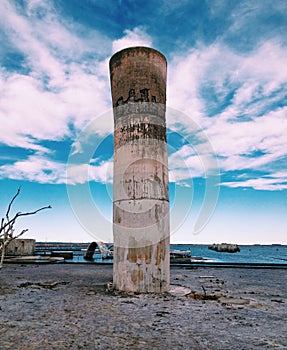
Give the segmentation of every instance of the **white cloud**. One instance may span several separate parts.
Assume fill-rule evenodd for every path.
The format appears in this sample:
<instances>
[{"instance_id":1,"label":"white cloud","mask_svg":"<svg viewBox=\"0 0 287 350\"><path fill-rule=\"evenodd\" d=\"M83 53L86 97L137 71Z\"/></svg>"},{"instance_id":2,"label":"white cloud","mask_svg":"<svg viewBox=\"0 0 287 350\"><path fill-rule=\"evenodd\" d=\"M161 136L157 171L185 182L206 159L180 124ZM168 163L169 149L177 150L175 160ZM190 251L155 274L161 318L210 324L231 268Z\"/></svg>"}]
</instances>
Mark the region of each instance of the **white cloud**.
<instances>
[{"instance_id":1,"label":"white cloud","mask_svg":"<svg viewBox=\"0 0 287 350\"><path fill-rule=\"evenodd\" d=\"M200 84L202 75L205 70L206 63L204 61L201 56L201 51L192 50L184 57L175 57L168 66L167 97L167 105L184 113L194 122L198 122L203 115L204 104L199 95ZM174 124L177 120L169 119L168 122L170 125ZM188 125L188 120L185 121Z\"/></svg>"},{"instance_id":2,"label":"white cloud","mask_svg":"<svg viewBox=\"0 0 287 350\"><path fill-rule=\"evenodd\" d=\"M27 75L2 69L0 73L0 122L6 132L0 134L0 142L10 145L37 150L47 151L36 144L42 140L58 140L70 134L68 124L74 123L76 129L80 129L89 121L105 112L109 106L110 96L108 76L103 77L104 66L108 65L106 61L90 61L88 65L83 56L88 49L92 51L94 55L101 53L102 48L93 46L87 44L87 39L68 29L66 25L53 9L49 1L27 1L27 12L20 11L9 2L4 0L0 5L1 12L0 23L6 32L14 48L24 54L26 61L26 65L30 70ZM101 39L98 35L94 37L94 41L100 43ZM106 126L102 125L103 129L107 132Z\"/></svg>"},{"instance_id":3,"label":"white cloud","mask_svg":"<svg viewBox=\"0 0 287 350\"><path fill-rule=\"evenodd\" d=\"M221 158L220 167L223 171L249 169L256 170L263 169L272 171L272 163L287 155L286 147L287 141L287 107L280 107L286 95L286 87L287 71L285 60L287 53L287 49L270 40L254 51L244 55L236 54L226 47L219 43L206 47L200 47L193 49L184 57L174 57L169 68L169 83L168 104L186 115L180 118L181 125L180 130L183 136L188 135L191 123L194 123L192 129L194 133L196 125L203 129L217 155ZM177 114L173 113L167 116L170 128L179 128ZM254 188L259 188L256 182L252 181L248 184L254 184ZM204 95L204 91L208 91L208 95ZM243 183L238 183L239 187ZM268 188L273 189L273 185Z\"/></svg>"},{"instance_id":4,"label":"white cloud","mask_svg":"<svg viewBox=\"0 0 287 350\"><path fill-rule=\"evenodd\" d=\"M31 137L37 139L57 139L67 133L67 126L65 120L64 105L54 93L46 91L41 91L41 87L38 81L31 77L17 74L13 74L6 78L0 76L1 85L3 86L0 97L0 114L1 126L5 129L5 133L1 133L0 137L0 141L10 145L21 147L30 148L27 141ZM32 142L30 139L30 145L33 149Z\"/></svg>"},{"instance_id":5,"label":"white cloud","mask_svg":"<svg viewBox=\"0 0 287 350\"><path fill-rule=\"evenodd\" d=\"M261 177L255 178L250 178L245 180L241 180L245 177L245 178L249 175L245 174L237 177L239 181L227 181L220 184L223 186L234 188L242 187L247 188L253 188L257 190L265 190L270 191L287 190L287 171L277 171L275 172Z\"/></svg>"},{"instance_id":6,"label":"white cloud","mask_svg":"<svg viewBox=\"0 0 287 350\"><path fill-rule=\"evenodd\" d=\"M258 190L265 190L269 191L280 190L286 190L287 188L287 177L281 179L275 178L266 178L262 178L250 179L245 181L231 182L224 182L220 185L235 188L241 187L248 188L252 188Z\"/></svg>"},{"instance_id":7,"label":"white cloud","mask_svg":"<svg viewBox=\"0 0 287 350\"><path fill-rule=\"evenodd\" d=\"M117 40L114 41L112 46L113 48L113 52L115 53L125 48L135 46L142 46L151 47L152 45L152 38L145 32L143 28L139 27L135 27L133 30L128 30L127 28L124 32L125 35L121 38Z\"/></svg>"},{"instance_id":8,"label":"white cloud","mask_svg":"<svg viewBox=\"0 0 287 350\"><path fill-rule=\"evenodd\" d=\"M96 165L90 164L69 164L67 168L67 178L66 183L74 185L75 184L83 184L92 181L102 183L112 183L113 173L113 164L112 160L106 160L108 161L103 161Z\"/></svg>"},{"instance_id":9,"label":"white cloud","mask_svg":"<svg viewBox=\"0 0 287 350\"><path fill-rule=\"evenodd\" d=\"M80 25L70 22L58 14L51 1L41 0L28 0L23 8L15 2L4 0L0 3L0 25L8 39L8 44L15 50L24 55L23 67L26 73L0 69L0 116L1 128L6 131L0 134L0 142L12 146L16 146L32 150L42 160L31 158L0 169L3 173L20 174L30 161L33 177L42 181L64 181L62 165L51 163L53 176L45 171L51 150L40 145L42 140L60 140L70 135L70 125L79 133L84 130L91 120L98 118L98 122L93 124L93 132L103 136L112 131L112 116L101 117L107 110L111 110L108 63L110 53L132 46L152 46L152 40L143 27L137 27L131 30L126 29L122 38L112 41L94 30L84 31ZM286 66L287 48L281 45L279 41L269 40L259 47L245 54L236 53L218 41L208 47L197 43L195 47L187 51L183 57L175 54L168 65L167 105L176 109L171 113L167 113L168 126L189 140L191 134L196 134L201 127L205 133L202 146L210 144L220 158L220 166L225 173L231 170L264 170L272 175L272 163L286 156L287 130L287 107L282 107L286 92L287 70ZM170 159L170 167L176 179L185 180L193 176L203 176L204 172L202 157L206 152L197 145L198 156L191 150L182 148L174 151ZM92 168L90 177L102 181L109 181L104 173L105 163ZM82 171L77 172L78 179L82 179ZM35 169L35 165L44 167ZM212 155L210 148L208 154Z\"/></svg>"},{"instance_id":10,"label":"white cloud","mask_svg":"<svg viewBox=\"0 0 287 350\"><path fill-rule=\"evenodd\" d=\"M49 159L52 150L40 145L42 140L59 140L71 136L70 125L74 127L76 133L91 132L103 136L112 132L113 117L111 113L106 111L111 111L108 63L109 59L104 53L104 47L112 46L112 42L104 43L104 37L91 30L83 36L82 31L78 24L70 24L57 14L51 2L43 0L31 0L26 2L27 8L21 8L10 2L4 0L0 5L0 24L6 33L13 48L24 55L27 74L3 69L0 72L0 117L1 127L6 131L0 135L0 142L13 147L20 147L34 151L35 155L8 165L2 166L0 170L1 177L49 183L81 183L85 177L86 165L79 165L74 167L72 177L67 180L65 172L65 164L55 162ZM117 48L123 45L151 45L151 40L141 27L124 31L124 37L115 41L112 47ZM89 165L89 172L88 181L111 182L110 160L97 165ZM91 58L85 58L88 51Z\"/></svg>"},{"instance_id":11,"label":"white cloud","mask_svg":"<svg viewBox=\"0 0 287 350\"><path fill-rule=\"evenodd\" d=\"M19 180L33 181L41 183L57 183L55 184L65 183L65 165L51 161L45 158L37 156L31 156L27 159L22 161L18 161L13 164L6 165L0 166L0 177L2 178L9 177L10 179Z\"/></svg>"},{"instance_id":12,"label":"white cloud","mask_svg":"<svg viewBox=\"0 0 287 350\"><path fill-rule=\"evenodd\" d=\"M171 174L171 178L175 182L179 184L183 181L195 177L200 177L204 176L205 172L200 156L201 155L197 155L192 147L188 145L182 147L177 151L173 152L169 157L168 161Z\"/></svg>"},{"instance_id":13,"label":"white cloud","mask_svg":"<svg viewBox=\"0 0 287 350\"><path fill-rule=\"evenodd\" d=\"M13 7L12 3L4 0L0 5L1 13L1 23L7 34L8 32L10 42L20 51L25 54L27 60L33 69L47 75L54 81L58 81L62 79L65 71L61 69L61 65L51 52L45 43L42 39L44 33L43 28L39 28L36 22L34 27L34 22L29 21L27 17L23 14L18 14L17 7ZM44 2L37 1L38 4L43 3L44 5ZM42 25L46 27L44 20ZM36 2L34 2L35 6Z\"/></svg>"},{"instance_id":14,"label":"white cloud","mask_svg":"<svg viewBox=\"0 0 287 350\"><path fill-rule=\"evenodd\" d=\"M254 98L263 97L270 98L270 94L286 84L287 76L287 68L285 62L285 58L287 54L287 48L282 46L275 42L269 41L255 51L248 54L241 55L235 53L229 48L219 43L214 44L210 46L199 46L192 49L183 56L174 56L168 67L168 97L167 101L170 106L186 113L195 121L199 121L207 115L209 99L202 96L202 88L213 88L215 94L226 96L232 89L236 90L233 102L234 111L238 113L242 113L248 103L253 102Z\"/></svg>"},{"instance_id":15,"label":"white cloud","mask_svg":"<svg viewBox=\"0 0 287 350\"><path fill-rule=\"evenodd\" d=\"M227 157L220 163L224 170L249 169L258 169L263 166L267 166L273 161L278 159L286 154L287 132L287 108L283 108L271 112L262 117L245 122L231 123L223 119L219 118L211 121L209 127L205 130L211 141L216 153L221 156ZM263 154L257 157L246 157L243 155L250 155L257 151L261 151Z\"/></svg>"},{"instance_id":16,"label":"white cloud","mask_svg":"<svg viewBox=\"0 0 287 350\"><path fill-rule=\"evenodd\" d=\"M84 55L88 53L92 56L98 56L104 58L106 53L110 50L111 42L108 38L91 29L88 32L78 24L69 21L59 14L53 6L52 2L43 0L35 1L27 1L27 7L21 8L6 0L2 0L0 6L1 13L0 20L0 24L6 33L11 44L15 48L23 53L28 64L32 71L32 75L40 75L48 77L50 86L60 84L68 72L71 62L75 62L80 66L84 67L87 61Z\"/></svg>"},{"instance_id":17,"label":"white cloud","mask_svg":"<svg viewBox=\"0 0 287 350\"><path fill-rule=\"evenodd\" d=\"M28 181L41 183L60 184L81 184L92 181L103 183L111 183L113 174L113 164L112 160L103 161L98 164L68 164L52 161L42 156L34 155L24 160L18 161L12 164L0 166L0 178L4 178L8 177L15 180Z\"/></svg>"}]
</instances>

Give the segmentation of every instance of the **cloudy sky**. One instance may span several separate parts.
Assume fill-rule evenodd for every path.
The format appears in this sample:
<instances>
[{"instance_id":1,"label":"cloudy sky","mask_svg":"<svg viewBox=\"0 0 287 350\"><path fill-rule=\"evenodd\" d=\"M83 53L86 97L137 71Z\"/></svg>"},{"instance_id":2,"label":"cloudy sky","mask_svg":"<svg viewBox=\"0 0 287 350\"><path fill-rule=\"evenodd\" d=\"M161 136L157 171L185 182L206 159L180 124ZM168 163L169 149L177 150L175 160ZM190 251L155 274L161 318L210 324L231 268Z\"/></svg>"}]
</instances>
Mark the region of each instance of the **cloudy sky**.
<instances>
[{"instance_id":1,"label":"cloudy sky","mask_svg":"<svg viewBox=\"0 0 287 350\"><path fill-rule=\"evenodd\" d=\"M180 1L164 0L135 1L129 0L1 0L0 5L0 126L0 209L3 216L9 200L21 185L21 194L14 206L14 211L26 211L50 204L53 209L22 220L19 227L30 228L26 236L42 241L90 241L95 239L112 240L112 197L113 123L108 65L109 59L118 50L131 46L149 46L161 51L168 60L167 102L172 242L209 243L224 241L238 243L287 243L287 2L283 0L184 0Z\"/></svg>"}]
</instances>

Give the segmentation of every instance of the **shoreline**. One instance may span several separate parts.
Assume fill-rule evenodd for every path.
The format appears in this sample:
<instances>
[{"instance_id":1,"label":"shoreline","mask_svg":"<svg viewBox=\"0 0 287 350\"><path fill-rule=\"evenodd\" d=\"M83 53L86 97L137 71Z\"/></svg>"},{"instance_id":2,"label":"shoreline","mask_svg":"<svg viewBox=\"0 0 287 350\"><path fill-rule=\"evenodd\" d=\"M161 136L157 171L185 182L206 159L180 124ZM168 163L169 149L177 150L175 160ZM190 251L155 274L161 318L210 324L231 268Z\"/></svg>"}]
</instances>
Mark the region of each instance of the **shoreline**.
<instances>
[{"instance_id":1,"label":"shoreline","mask_svg":"<svg viewBox=\"0 0 287 350\"><path fill-rule=\"evenodd\" d=\"M151 294L111 293L107 291L107 283L112 282L112 265L88 264L6 264L0 271L0 295L1 349L119 349L207 349L237 350L244 349L264 349L287 348L287 341L285 335L287 331L287 270L199 267L190 268L171 266L171 283L174 289L179 289L178 293Z\"/></svg>"},{"instance_id":2,"label":"shoreline","mask_svg":"<svg viewBox=\"0 0 287 350\"><path fill-rule=\"evenodd\" d=\"M232 253L228 252L218 252L208 249L208 245L188 244L183 244L177 245L171 244L170 247L171 252L188 252L190 253L193 264L198 263L196 266L202 265L201 263L224 264L228 263L234 266L238 263L246 264L247 263L262 265L267 267L269 264L275 266L287 265L287 246L283 245L260 245L246 246L240 245L240 251ZM48 254L52 251L58 252L67 250L74 254L74 262L80 262L83 258L82 245L71 243L66 246L64 242L58 247L53 246L43 247L41 251L36 248L35 254ZM95 254L95 260L101 260L101 256Z\"/></svg>"},{"instance_id":3,"label":"shoreline","mask_svg":"<svg viewBox=\"0 0 287 350\"><path fill-rule=\"evenodd\" d=\"M208 261L208 259L201 258L201 259L194 260L188 263L184 262L171 262L170 266L181 268L236 268L259 269L287 269L287 263L270 263L242 262L238 262ZM4 260L4 264L61 264L84 265L113 265L113 261L112 259L75 261L68 259L60 258L56 258L40 255L33 256L7 257ZM285 261L286 259L280 259Z\"/></svg>"}]
</instances>

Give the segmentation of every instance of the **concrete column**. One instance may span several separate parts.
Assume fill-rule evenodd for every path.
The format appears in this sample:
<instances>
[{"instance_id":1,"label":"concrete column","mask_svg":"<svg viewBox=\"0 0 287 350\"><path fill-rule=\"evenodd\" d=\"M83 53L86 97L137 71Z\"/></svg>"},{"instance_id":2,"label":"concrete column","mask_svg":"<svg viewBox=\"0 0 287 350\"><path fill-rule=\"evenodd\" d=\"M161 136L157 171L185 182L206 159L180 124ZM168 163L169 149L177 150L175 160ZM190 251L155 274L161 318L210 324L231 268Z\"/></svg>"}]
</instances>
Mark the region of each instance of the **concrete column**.
<instances>
[{"instance_id":1,"label":"concrete column","mask_svg":"<svg viewBox=\"0 0 287 350\"><path fill-rule=\"evenodd\" d=\"M122 291L145 292L164 292L169 290L169 253L170 245L168 177L165 112L166 94L166 59L161 53L153 49L144 47L131 47L115 54L110 61L110 70L111 86L114 116L114 172L113 215L114 250L113 281L115 288Z\"/></svg>"}]
</instances>

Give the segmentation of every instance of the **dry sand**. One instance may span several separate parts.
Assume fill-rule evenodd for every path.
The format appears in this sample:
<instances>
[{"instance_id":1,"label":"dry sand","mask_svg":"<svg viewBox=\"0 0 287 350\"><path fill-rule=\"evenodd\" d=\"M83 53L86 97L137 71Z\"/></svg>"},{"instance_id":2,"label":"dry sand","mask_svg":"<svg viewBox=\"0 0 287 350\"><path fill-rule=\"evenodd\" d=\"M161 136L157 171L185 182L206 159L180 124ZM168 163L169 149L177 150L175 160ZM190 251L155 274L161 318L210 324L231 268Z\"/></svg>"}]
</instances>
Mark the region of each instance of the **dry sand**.
<instances>
[{"instance_id":1,"label":"dry sand","mask_svg":"<svg viewBox=\"0 0 287 350\"><path fill-rule=\"evenodd\" d=\"M169 294L157 295L129 295L106 291L106 284L112 280L112 266L65 264L36 264L6 264L0 272L0 349L24 349L162 349L221 349L287 349L287 269L205 268L195 268L189 269L171 268L171 283L186 289L173 287L176 295Z\"/></svg>"}]
</instances>

